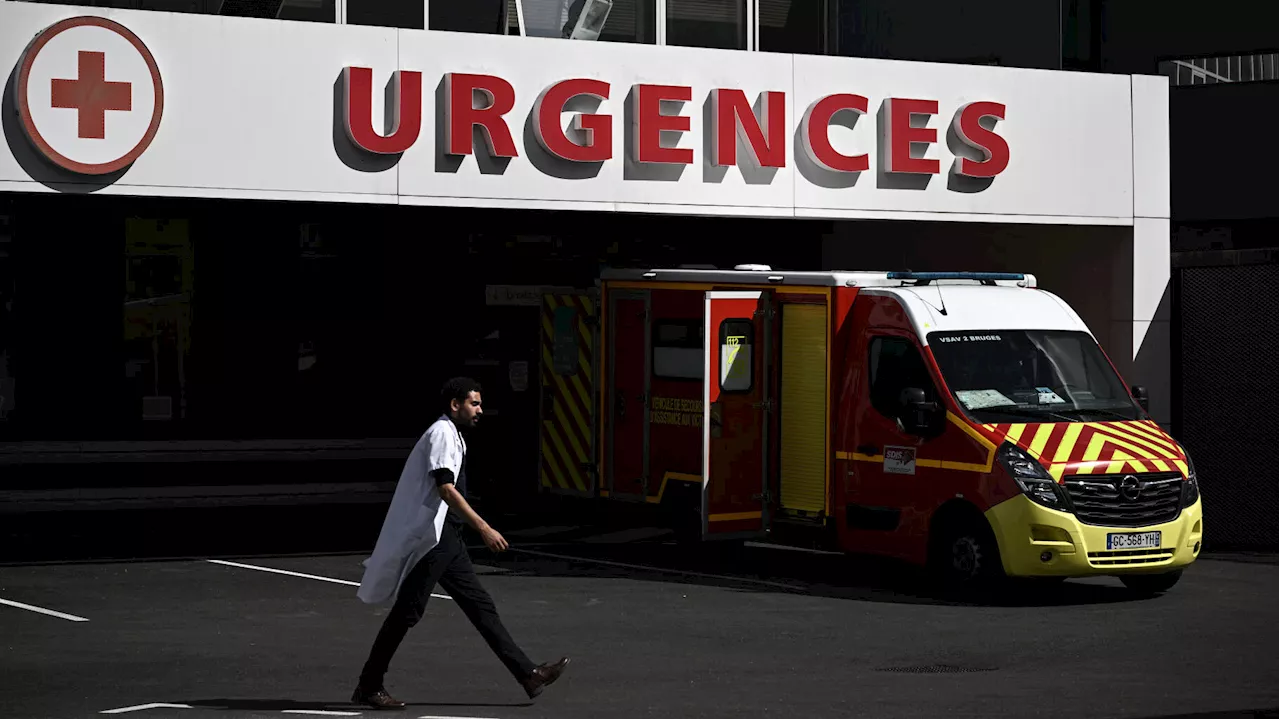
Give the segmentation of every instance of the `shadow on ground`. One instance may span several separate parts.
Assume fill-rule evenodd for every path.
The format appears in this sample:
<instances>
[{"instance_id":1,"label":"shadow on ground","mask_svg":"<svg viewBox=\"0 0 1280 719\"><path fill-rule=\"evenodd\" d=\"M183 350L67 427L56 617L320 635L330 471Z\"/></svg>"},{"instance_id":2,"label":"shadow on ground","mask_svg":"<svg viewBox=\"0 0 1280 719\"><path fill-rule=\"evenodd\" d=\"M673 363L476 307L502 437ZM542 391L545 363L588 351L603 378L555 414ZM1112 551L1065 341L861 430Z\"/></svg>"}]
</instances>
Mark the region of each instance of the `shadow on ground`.
<instances>
[{"instance_id":1,"label":"shadow on ground","mask_svg":"<svg viewBox=\"0 0 1280 719\"><path fill-rule=\"evenodd\" d=\"M909 604L1022 607L1052 607L1162 600L1138 598L1114 580L1051 582L1005 582L990 591L961 593L941 591L918 568L876 558L810 553L767 547L735 547L718 542L699 545L677 544L661 532L642 541L603 543L591 540L590 534L611 533L626 527L615 517L608 517L603 525L585 528L548 546L511 537L513 551L498 556L478 547L473 553L477 562L517 576L616 578L718 587L743 592L786 593L846 600ZM384 505L339 505L48 513L12 516L0 528L0 565L166 560L184 558L266 558L284 556L367 555L376 540L386 509ZM505 532L566 523L575 518L530 511L485 515Z\"/></svg>"},{"instance_id":2,"label":"shadow on ground","mask_svg":"<svg viewBox=\"0 0 1280 719\"><path fill-rule=\"evenodd\" d=\"M511 551L497 555L483 549L472 550L475 562L512 576L614 578L714 587L746 592L783 593L856 601L962 606L1048 607L1142 601L1117 582L1113 584L1073 582L1007 581L984 590L960 591L937 586L923 570L895 561L869 557L806 553L764 546L730 547L716 545L686 546L670 542L654 541L607 546L573 545L543 549L526 549L514 544Z\"/></svg>"}]
</instances>

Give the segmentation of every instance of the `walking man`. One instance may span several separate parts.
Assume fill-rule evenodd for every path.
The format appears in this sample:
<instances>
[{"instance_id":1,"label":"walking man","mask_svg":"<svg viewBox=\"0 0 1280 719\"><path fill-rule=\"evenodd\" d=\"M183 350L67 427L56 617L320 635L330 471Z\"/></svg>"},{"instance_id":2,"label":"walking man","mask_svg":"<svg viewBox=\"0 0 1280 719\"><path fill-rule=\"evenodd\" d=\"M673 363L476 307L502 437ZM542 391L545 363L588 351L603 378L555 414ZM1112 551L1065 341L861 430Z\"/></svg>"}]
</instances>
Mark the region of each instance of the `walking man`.
<instances>
[{"instance_id":1,"label":"walking man","mask_svg":"<svg viewBox=\"0 0 1280 719\"><path fill-rule=\"evenodd\" d=\"M481 387L469 378L453 378L444 385L441 398L444 414L426 430L411 452L398 483L372 556L365 563L365 571L357 596L368 605L394 602L373 644L351 701L377 708L403 708L406 704L391 697L382 684L391 659L409 629L421 620L431 591L437 583L446 590L532 700L560 676L569 660L535 666L513 640L501 622L492 599L476 577L463 537L464 522L479 532L488 549L499 552L508 548L506 540L483 520L466 501L466 445L462 433L475 427L482 413Z\"/></svg>"}]
</instances>

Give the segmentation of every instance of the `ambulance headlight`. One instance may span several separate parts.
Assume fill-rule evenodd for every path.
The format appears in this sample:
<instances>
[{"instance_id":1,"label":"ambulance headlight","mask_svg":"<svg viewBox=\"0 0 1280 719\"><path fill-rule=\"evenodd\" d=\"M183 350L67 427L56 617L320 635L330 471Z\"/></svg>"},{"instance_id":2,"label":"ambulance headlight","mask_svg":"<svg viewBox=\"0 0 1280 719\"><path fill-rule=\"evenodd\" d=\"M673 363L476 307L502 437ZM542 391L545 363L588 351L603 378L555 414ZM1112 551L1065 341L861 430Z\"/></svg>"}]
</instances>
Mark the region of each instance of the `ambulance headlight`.
<instances>
[{"instance_id":1,"label":"ambulance headlight","mask_svg":"<svg viewBox=\"0 0 1280 719\"><path fill-rule=\"evenodd\" d=\"M1188 455L1187 460L1188 469L1187 480L1183 483L1182 494L1182 507L1185 508L1192 506L1200 497L1197 477L1194 465Z\"/></svg>"},{"instance_id":2,"label":"ambulance headlight","mask_svg":"<svg viewBox=\"0 0 1280 719\"><path fill-rule=\"evenodd\" d=\"M998 459L1003 468L1014 480L1025 495L1033 501L1047 507L1057 509L1065 509L1065 504L1057 483L1048 473L1041 464L1016 445L1006 442L998 450Z\"/></svg>"}]
</instances>

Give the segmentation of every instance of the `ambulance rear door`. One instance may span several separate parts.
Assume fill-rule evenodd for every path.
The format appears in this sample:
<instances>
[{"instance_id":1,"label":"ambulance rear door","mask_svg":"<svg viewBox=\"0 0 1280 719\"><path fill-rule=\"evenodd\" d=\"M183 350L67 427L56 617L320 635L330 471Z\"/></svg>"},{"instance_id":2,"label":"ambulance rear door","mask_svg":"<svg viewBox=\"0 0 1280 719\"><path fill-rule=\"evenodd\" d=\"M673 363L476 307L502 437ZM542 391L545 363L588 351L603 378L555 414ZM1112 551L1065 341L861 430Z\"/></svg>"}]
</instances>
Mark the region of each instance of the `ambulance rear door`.
<instances>
[{"instance_id":1,"label":"ambulance rear door","mask_svg":"<svg viewBox=\"0 0 1280 719\"><path fill-rule=\"evenodd\" d=\"M771 396L768 388L771 327L773 313L771 293L758 291L711 291L704 294L704 356L702 517L704 538L715 539L760 536L768 526L767 472L769 453L767 429L771 414Z\"/></svg>"}]
</instances>

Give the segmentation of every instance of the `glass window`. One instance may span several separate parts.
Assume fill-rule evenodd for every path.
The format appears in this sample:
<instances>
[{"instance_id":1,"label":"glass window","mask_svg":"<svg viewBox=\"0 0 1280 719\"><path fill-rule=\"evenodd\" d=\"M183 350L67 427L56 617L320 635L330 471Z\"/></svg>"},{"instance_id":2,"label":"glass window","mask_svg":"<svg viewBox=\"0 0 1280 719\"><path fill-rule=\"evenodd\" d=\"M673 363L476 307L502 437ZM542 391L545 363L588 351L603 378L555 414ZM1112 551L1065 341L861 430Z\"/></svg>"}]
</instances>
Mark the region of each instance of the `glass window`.
<instances>
[{"instance_id":1,"label":"glass window","mask_svg":"<svg viewBox=\"0 0 1280 719\"><path fill-rule=\"evenodd\" d=\"M690 380L702 381L705 374L703 324L702 320L662 320L655 323L652 334L652 360L654 376L663 379Z\"/></svg>"},{"instance_id":2,"label":"glass window","mask_svg":"<svg viewBox=\"0 0 1280 719\"><path fill-rule=\"evenodd\" d=\"M516 14L514 4L504 0L431 0L429 4L430 17L428 28L435 30L489 34L504 34L509 24L515 25L514 18ZM419 24L413 27L421 28L423 1L416 0L416 17ZM348 9L349 18L354 7L365 0L349 0ZM415 0L400 0L414 4ZM406 18L413 11L406 10ZM398 27L409 27L407 24ZM508 19L509 12L512 19Z\"/></svg>"},{"instance_id":3,"label":"glass window","mask_svg":"<svg viewBox=\"0 0 1280 719\"><path fill-rule=\"evenodd\" d=\"M1026 330L986 332L931 333L928 339L943 378L963 409L978 421L983 423L1135 420L1143 416L1124 385L1092 337L1082 332Z\"/></svg>"},{"instance_id":4,"label":"glass window","mask_svg":"<svg viewBox=\"0 0 1280 719\"><path fill-rule=\"evenodd\" d=\"M871 340L869 363L870 397L873 406L880 414L894 419L900 415L900 401L902 391L911 387L925 391L926 401L937 401L938 394L931 377L919 351L911 340L899 337L876 337Z\"/></svg>"},{"instance_id":5,"label":"glass window","mask_svg":"<svg viewBox=\"0 0 1280 719\"><path fill-rule=\"evenodd\" d=\"M759 51L804 54L825 54L826 3L818 0L759 0Z\"/></svg>"},{"instance_id":6,"label":"glass window","mask_svg":"<svg viewBox=\"0 0 1280 719\"><path fill-rule=\"evenodd\" d=\"M649 44L656 42L655 0L521 0L526 36L566 38L593 41L644 43ZM510 24L517 27L515 0L508 0Z\"/></svg>"},{"instance_id":7,"label":"glass window","mask_svg":"<svg viewBox=\"0 0 1280 719\"><path fill-rule=\"evenodd\" d=\"M346 6L346 23L355 25L417 29L424 29L424 0L349 0ZM476 5L486 4L477 0ZM436 14L433 6L432 15Z\"/></svg>"},{"instance_id":8,"label":"glass window","mask_svg":"<svg viewBox=\"0 0 1280 719\"><path fill-rule=\"evenodd\" d=\"M334 0L33 0L53 4L69 4L94 7L231 16L240 17L267 18L334 23L336 19Z\"/></svg>"},{"instance_id":9,"label":"glass window","mask_svg":"<svg viewBox=\"0 0 1280 719\"><path fill-rule=\"evenodd\" d=\"M746 0L667 0L667 45L747 50L747 19Z\"/></svg>"},{"instance_id":10,"label":"glass window","mask_svg":"<svg viewBox=\"0 0 1280 719\"><path fill-rule=\"evenodd\" d=\"M749 392L753 387L753 356L754 326L751 320L743 319L727 319L721 323L719 333L720 355L720 388L726 392Z\"/></svg>"}]
</instances>

